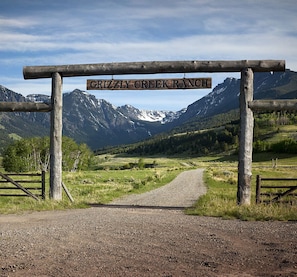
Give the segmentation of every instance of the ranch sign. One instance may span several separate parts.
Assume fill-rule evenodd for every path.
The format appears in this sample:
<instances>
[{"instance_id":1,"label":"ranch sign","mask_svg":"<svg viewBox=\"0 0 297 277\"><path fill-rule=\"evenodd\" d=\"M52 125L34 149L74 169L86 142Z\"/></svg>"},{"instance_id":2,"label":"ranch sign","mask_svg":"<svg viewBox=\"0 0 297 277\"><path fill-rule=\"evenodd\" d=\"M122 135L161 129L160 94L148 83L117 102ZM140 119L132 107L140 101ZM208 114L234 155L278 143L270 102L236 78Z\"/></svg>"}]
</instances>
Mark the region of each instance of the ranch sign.
<instances>
[{"instance_id":1,"label":"ranch sign","mask_svg":"<svg viewBox=\"0 0 297 277\"><path fill-rule=\"evenodd\" d=\"M108 80L104 79L98 80L87 80L87 90L155 90L178 89L197 89L212 88L212 78L176 78L174 79L138 79L120 80L114 79Z\"/></svg>"}]
</instances>

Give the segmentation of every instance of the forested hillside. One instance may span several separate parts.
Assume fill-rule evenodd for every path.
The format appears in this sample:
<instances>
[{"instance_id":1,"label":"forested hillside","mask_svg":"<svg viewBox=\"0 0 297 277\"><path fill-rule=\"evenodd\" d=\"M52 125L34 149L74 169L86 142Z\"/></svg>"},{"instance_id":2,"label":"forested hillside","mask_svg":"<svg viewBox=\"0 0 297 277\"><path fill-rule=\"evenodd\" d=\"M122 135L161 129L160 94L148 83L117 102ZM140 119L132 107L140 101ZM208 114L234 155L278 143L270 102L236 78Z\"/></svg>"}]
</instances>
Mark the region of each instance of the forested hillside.
<instances>
[{"instance_id":1,"label":"forested hillside","mask_svg":"<svg viewBox=\"0 0 297 277\"><path fill-rule=\"evenodd\" d=\"M130 145L97 151L97 153L103 153L106 151L116 153L123 153L139 155L179 155L198 156L218 154L223 154L228 155L237 153L239 144L238 133L239 135L239 119L229 122L221 126L198 131L194 131L195 128L193 124L193 131L165 134L156 136L148 140L138 143ZM268 151L278 153L297 153L297 113L277 112L272 113L263 113L255 114L254 141L254 152L266 152ZM223 121L229 121L229 113L226 119L221 115Z\"/></svg>"}]
</instances>

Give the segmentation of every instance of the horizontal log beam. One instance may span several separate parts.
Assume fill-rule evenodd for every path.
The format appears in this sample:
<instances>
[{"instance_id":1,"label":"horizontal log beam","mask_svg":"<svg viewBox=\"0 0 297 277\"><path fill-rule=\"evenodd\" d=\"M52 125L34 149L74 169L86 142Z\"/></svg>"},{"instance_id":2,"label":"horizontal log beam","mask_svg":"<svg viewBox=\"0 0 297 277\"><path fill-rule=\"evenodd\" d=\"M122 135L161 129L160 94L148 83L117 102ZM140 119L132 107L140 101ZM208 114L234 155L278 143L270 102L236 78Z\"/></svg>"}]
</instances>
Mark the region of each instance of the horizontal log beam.
<instances>
[{"instance_id":1,"label":"horizontal log beam","mask_svg":"<svg viewBox=\"0 0 297 277\"><path fill-rule=\"evenodd\" d=\"M250 68L255 72L285 71L285 60L249 60L227 61L195 61L162 61L140 62L103 63L95 64L54 65L52 66L25 66L23 69L23 73L24 79L28 79L51 78L53 73L60 73L62 77L86 76L103 75L113 75L136 74L149 74L172 73L215 72L240 72L245 68Z\"/></svg>"},{"instance_id":2,"label":"horizontal log beam","mask_svg":"<svg viewBox=\"0 0 297 277\"><path fill-rule=\"evenodd\" d=\"M43 103L23 102L0 102L0 112L48 112L52 110L51 106L47 104Z\"/></svg>"},{"instance_id":3,"label":"horizontal log beam","mask_svg":"<svg viewBox=\"0 0 297 277\"><path fill-rule=\"evenodd\" d=\"M288 111L292 111L297 110L297 100L293 99L291 100L256 100L248 102L248 106L251 110L256 111L284 111L284 110Z\"/></svg>"}]
</instances>

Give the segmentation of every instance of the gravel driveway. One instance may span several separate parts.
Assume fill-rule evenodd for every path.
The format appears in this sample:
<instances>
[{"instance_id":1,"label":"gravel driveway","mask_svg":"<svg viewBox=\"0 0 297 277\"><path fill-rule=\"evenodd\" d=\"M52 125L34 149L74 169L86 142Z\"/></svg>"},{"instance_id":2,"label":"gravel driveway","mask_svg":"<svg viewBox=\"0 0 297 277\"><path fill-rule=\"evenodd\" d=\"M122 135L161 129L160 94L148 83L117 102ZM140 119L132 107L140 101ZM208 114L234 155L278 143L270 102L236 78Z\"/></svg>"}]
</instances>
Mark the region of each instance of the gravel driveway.
<instances>
[{"instance_id":1,"label":"gravel driveway","mask_svg":"<svg viewBox=\"0 0 297 277\"><path fill-rule=\"evenodd\" d=\"M176 207L183 208L192 206L198 198L202 195L206 193L206 188L203 183L203 169L197 169L184 172L180 174L171 182L165 186L159 188L145 193L141 194L130 195L121 199L119 199L111 203L115 205L133 205L137 206L166 207Z\"/></svg>"},{"instance_id":2,"label":"gravel driveway","mask_svg":"<svg viewBox=\"0 0 297 277\"><path fill-rule=\"evenodd\" d=\"M0 215L0 276L149 276L297 276L297 263L296 222L246 222L235 220L222 220L217 218L186 216L180 208L191 204L205 189L202 182L202 169L183 173L173 182L163 188L147 194L118 200L109 205L94 207L88 209L61 211L35 212L22 215Z\"/></svg>"}]
</instances>

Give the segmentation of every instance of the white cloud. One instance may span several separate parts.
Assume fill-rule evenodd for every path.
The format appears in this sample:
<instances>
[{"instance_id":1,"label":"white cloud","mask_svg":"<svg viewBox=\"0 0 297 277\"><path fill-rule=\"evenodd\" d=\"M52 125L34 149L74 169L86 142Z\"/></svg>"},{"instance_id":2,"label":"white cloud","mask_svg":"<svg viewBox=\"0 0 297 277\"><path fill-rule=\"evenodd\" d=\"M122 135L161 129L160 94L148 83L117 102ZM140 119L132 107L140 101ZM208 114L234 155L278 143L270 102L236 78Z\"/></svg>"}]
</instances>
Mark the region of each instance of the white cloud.
<instances>
[{"instance_id":1,"label":"white cloud","mask_svg":"<svg viewBox=\"0 0 297 277\"><path fill-rule=\"evenodd\" d=\"M50 1L16 0L1 0L0 5L0 34L1 38L0 51L0 83L21 93L50 91L49 80L23 80L22 69L24 65L44 65L94 63L126 61L171 60L226 60L259 59L285 59L287 68L297 71L297 58L296 54L297 38L296 23L297 6L295 0L288 0L281 2L274 0L249 0L245 2L234 0L221 1L213 0L161 0L103 0L99 1L87 0L83 2L79 0ZM71 90L77 87L82 89L86 86L77 78L71 78L64 81L64 90ZM217 82L222 82L224 77L216 77ZM226 76L220 74L216 76Z\"/></svg>"},{"instance_id":2,"label":"white cloud","mask_svg":"<svg viewBox=\"0 0 297 277\"><path fill-rule=\"evenodd\" d=\"M16 40L10 49L22 49L21 53L27 49L41 51L36 59L46 63L50 60L58 64L65 63L80 63L84 60L88 62L91 58L95 62L100 60L105 61L139 60L166 59L172 60L181 58L194 59L212 59L216 58L239 59L265 59L270 58L281 59L286 56L294 56L297 37L283 36L282 41L276 36L268 34L264 34L260 37L256 37L251 34L246 35L230 35L227 37L223 35L199 35L173 39L165 41L156 41L126 42L103 43L94 41L86 43L80 41L76 41L69 43L66 41L52 41L46 37L42 38L38 41L33 37L25 35L20 37L20 41ZM64 52L50 53L49 50L64 50ZM23 57L27 61L26 54L22 57L18 58L20 61ZM8 41L7 45L3 44L0 47L8 47ZM12 41L15 36L11 36ZM4 58L3 61L10 59Z\"/></svg>"},{"instance_id":3,"label":"white cloud","mask_svg":"<svg viewBox=\"0 0 297 277\"><path fill-rule=\"evenodd\" d=\"M3 17L5 16L0 16L0 31L1 29L16 28L18 29L27 28L35 24L31 19L23 18L20 19L19 17L18 19Z\"/></svg>"}]
</instances>

